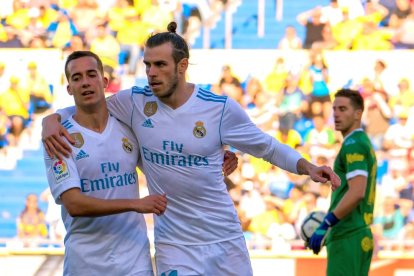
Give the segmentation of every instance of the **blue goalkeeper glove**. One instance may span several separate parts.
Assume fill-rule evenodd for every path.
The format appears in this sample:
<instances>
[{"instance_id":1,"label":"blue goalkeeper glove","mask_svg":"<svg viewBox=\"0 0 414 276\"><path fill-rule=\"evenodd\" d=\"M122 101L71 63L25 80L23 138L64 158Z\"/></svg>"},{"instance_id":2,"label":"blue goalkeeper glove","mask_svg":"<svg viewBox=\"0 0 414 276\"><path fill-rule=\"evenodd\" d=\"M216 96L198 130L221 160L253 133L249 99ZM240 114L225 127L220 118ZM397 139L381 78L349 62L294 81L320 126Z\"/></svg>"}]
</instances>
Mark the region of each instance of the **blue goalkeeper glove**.
<instances>
[{"instance_id":1,"label":"blue goalkeeper glove","mask_svg":"<svg viewBox=\"0 0 414 276\"><path fill-rule=\"evenodd\" d=\"M325 216L324 220L320 225L315 231L311 237L308 246L311 250L312 249L313 253L317 255L320 251L322 246L323 246L328 233L329 233L329 229L339 222L339 220L333 213L332 211Z\"/></svg>"}]
</instances>

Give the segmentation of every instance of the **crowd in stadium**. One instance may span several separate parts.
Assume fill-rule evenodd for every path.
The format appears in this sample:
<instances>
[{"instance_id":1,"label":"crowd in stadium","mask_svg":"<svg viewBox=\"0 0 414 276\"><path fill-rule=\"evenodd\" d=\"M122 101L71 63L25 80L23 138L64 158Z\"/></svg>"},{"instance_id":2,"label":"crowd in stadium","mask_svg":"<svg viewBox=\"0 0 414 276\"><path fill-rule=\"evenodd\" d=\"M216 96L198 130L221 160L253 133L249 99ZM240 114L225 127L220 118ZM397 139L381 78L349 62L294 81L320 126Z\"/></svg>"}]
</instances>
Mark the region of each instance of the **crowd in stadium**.
<instances>
[{"instance_id":1,"label":"crowd in stadium","mask_svg":"<svg viewBox=\"0 0 414 276\"><path fill-rule=\"evenodd\" d=\"M277 59L273 70L261 79L253 77L241 81L233 72L231 65L223 65L221 78L209 86L213 92L233 97L245 108L253 121L262 129L279 140L297 149L310 160L318 164L332 165L342 138L334 130L331 108L330 72L324 56L324 50L385 50L414 48L414 1L406 0L384 1L368 1L363 5L358 1L331 1L329 6L317 7L298 15L297 20L305 28L305 38L298 37L295 27L289 26L277 47L282 50L309 49L309 65L298 68L282 57ZM204 24L228 1L177 1L87 0L41 1L10 0L2 2L0 32L0 48L60 48L66 53L76 50L88 49L98 54L103 60L107 76L112 80L108 92L116 93L121 87L122 75L135 75L139 66L143 44L150 33L163 30L172 19L179 20L182 33L188 34L187 38L191 40L191 29L199 26L194 17ZM377 198L373 230L381 249L414 249L412 245L400 241L414 238L414 94L412 74L398 79L391 78L385 60L378 59L372 66L372 73L351 81L347 86L360 91L365 100L364 127L375 148L378 161ZM315 210L328 211L331 186L312 182L306 177L296 176L248 155L239 153L239 168L226 179L230 193L236 205L249 248L254 249L285 250L303 248L303 244L293 242L299 239L300 226L306 215ZM54 103L51 88L37 70L36 62L27 63L27 72L14 72L3 77L8 65L0 61L0 151L16 147L23 130L38 113L48 112ZM35 231L44 237L46 229ZM19 225L19 238L25 225ZM210 8L203 6L203 2L210 3ZM23 212L21 222L27 215Z\"/></svg>"}]
</instances>

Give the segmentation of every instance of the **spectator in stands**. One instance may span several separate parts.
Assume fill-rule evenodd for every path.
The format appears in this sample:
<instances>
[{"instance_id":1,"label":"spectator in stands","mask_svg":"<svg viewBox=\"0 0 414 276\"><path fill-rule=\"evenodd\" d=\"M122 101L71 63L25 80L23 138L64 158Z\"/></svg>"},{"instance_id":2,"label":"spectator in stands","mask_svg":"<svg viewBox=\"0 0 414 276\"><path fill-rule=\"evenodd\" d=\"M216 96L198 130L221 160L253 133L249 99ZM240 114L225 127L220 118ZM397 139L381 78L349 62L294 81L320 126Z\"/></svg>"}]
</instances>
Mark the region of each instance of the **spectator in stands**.
<instances>
[{"instance_id":1,"label":"spectator in stands","mask_svg":"<svg viewBox=\"0 0 414 276\"><path fill-rule=\"evenodd\" d=\"M44 214L38 206L38 198L36 194L29 194L26 198L25 208L20 214L17 220L17 234L18 238L22 240L24 246L36 246L39 242L39 240L46 238L48 233Z\"/></svg>"},{"instance_id":2,"label":"spectator in stands","mask_svg":"<svg viewBox=\"0 0 414 276\"><path fill-rule=\"evenodd\" d=\"M120 47L119 43L115 38L115 37L110 34L105 24L99 24L96 29L96 36L90 43L90 50L98 55L101 59L104 65L111 66L114 70L119 66L118 60L120 52Z\"/></svg>"},{"instance_id":3,"label":"spectator in stands","mask_svg":"<svg viewBox=\"0 0 414 276\"><path fill-rule=\"evenodd\" d=\"M141 53L144 46L145 41L150 33L147 27L145 22L141 20L140 16L137 14L130 15L126 15L126 19L125 23L119 30L116 37L120 45L120 64L127 64L126 72L131 75L135 75L137 70L138 63L141 57Z\"/></svg>"},{"instance_id":4,"label":"spectator in stands","mask_svg":"<svg viewBox=\"0 0 414 276\"><path fill-rule=\"evenodd\" d=\"M413 147L414 143L414 129L413 129L407 125L407 122L409 114L405 109L398 114L398 119L396 123L392 125L386 130L383 141L383 147L388 153L389 163L394 162L396 166L400 167L402 170L406 170L408 167L407 159L409 150ZM373 124L377 124L378 122L374 120Z\"/></svg>"},{"instance_id":5,"label":"spectator in stands","mask_svg":"<svg viewBox=\"0 0 414 276\"><path fill-rule=\"evenodd\" d=\"M414 91L411 87L410 80L407 78L401 78L398 84L398 88L399 90L398 92L395 96L391 97L389 104L391 108L394 115L394 116L398 115L401 111L407 110L409 114L413 112L414 110Z\"/></svg>"},{"instance_id":6,"label":"spectator in stands","mask_svg":"<svg viewBox=\"0 0 414 276\"><path fill-rule=\"evenodd\" d=\"M313 105L321 106L321 107L322 115L326 122L330 116L331 112L332 102L331 104L330 94L329 87L328 89L329 73L328 68L325 62L324 58L321 53L311 54L311 65L309 68L312 86L312 91L310 97L310 106L312 111L314 109Z\"/></svg>"},{"instance_id":7,"label":"spectator in stands","mask_svg":"<svg viewBox=\"0 0 414 276\"><path fill-rule=\"evenodd\" d=\"M414 215L410 215L407 222L403 227L400 233L398 238L400 242L400 250L402 250L406 252L412 252L414 248L414 243L413 245L412 241L414 241ZM409 241L411 242L407 242L408 241Z\"/></svg>"},{"instance_id":8,"label":"spectator in stands","mask_svg":"<svg viewBox=\"0 0 414 276\"><path fill-rule=\"evenodd\" d=\"M361 33L357 35L353 43L352 50L389 50L393 48L393 46L390 41L393 35L391 31L384 29L378 28L381 21L388 13L387 9L383 6L378 3L374 3L373 1L370 1L365 4L365 14L357 19L363 23L363 28Z\"/></svg>"},{"instance_id":9,"label":"spectator in stands","mask_svg":"<svg viewBox=\"0 0 414 276\"><path fill-rule=\"evenodd\" d=\"M397 202L395 198L390 197L386 197L383 202L382 208L374 219L374 231L377 237L379 237L384 240L395 240L398 236L403 228L404 224L404 218L400 211L397 207ZM385 245L389 250L392 246Z\"/></svg>"},{"instance_id":10,"label":"spectator in stands","mask_svg":"<svg viewBox=\"0 0 414 276\"><path fill-rule=\"evenodd\" d=\"M349 17L350 19L354 19L364 15L364 9L363 4L361 0L339 0L339 6L344 8L348 10L349 12Z\"/></svg>"},{"instance_id":11,"label":"spectator in stands","mask_svg":"<svg viewBox=\"0 0 414 276\"><path fill-rule=\"evenodd\" d=\"M75 7L71 10L70 15L77 29L80 36L87 39L92 36L95 31L94 27L103 21L103 19L98 8L98 5L95 0L78 0Z\"/></svg>"},{"instance_id":12,"label":"spectator in stands","mask_svg":"<svg viewBox=\"0 0 414 276\"><path fill-rule=\"evenodd\" d=\"M323 41L322 30L326 24L321 21L322 11L320 6L315 8L301 13L297 16L297 20L301 25L305 26L305 40L303 48L307 49L311 49L313 42Z\"/></svg>"},{"instance_id":13,"label":"spectator in stands","mask_svg":"<svg viewBox=\"0 0 414 276\"><path fill-rule=\"evenodd\" d=\"M297 32L294 26L289 25L285 28L285 32L284 36L280 39L278 46L278 49L283 50L295 50L302 49L302 40L297 36Z\"/></svg>"},{"instance_id":14,"label":"spectator in stands","mask_svg":"<svg viewBox=\"0 0 414 276\"><path fill-rule=\"evenodd\" d=\"M275 62L274 66L271 72L266 76L263 85L264 83L264 88L266 92L270 93L272 95L278 95L283 87L285 86L285 81L289 73L289 71L286 65L285 60L283 57L278 57Z\"/></svg>"},{"instance_id":15,"label":"spectator in stands","mask_svg":"<svg viewBox=\"0 0 414 276\"><path fill-rule=\"evenodd\" d=\"M171 10L163 8L159 5L158 0L151 0L152 4L146 9L145 10L142 15L142 21L146 23L149 30L153 32L159 32L163 30L164 30L165 26L172 20L173 20L173 14Z\"/></svg>"},{"instance_id":16,"label":"spectator in stands","mask_svg":"<svg viewBox=\"0 0 414 276\"><path fill-rule=\"evenodd\" d=\"M266 207L264 211L252 217L249 225L248 230L255 235L259 235L267 241L264 247L270 250L270 243L269 239L271 238L270 231L275 228L279 228L284 222L284 218L282 210L278 207L273 204L271 196L266 196L268 197L264 197L264 201Z\"/></svg>"},{"instance_id":17,"label":"spectator in stands","mask_svg":"<svg viewBox=\"0 0 414 276\"><path fill-rule=\"evenodd\" d=\"M279 115L281 119L287 121L287 128L291 129L294 125L297 120L301 117L301 114L304 109L306 104L305 97L303 93L298 86L298 79L294 76L290 74L287 77L285 81L285 85L281 92L278 96L280 96L278 101L279 111Z\"/></svg>"},{"instance_id":18,"label":"spectator in stands","mask_svg":"<svg viewBox=\"0 0 414 276\"><path fill-rule=\"evenodd\" d=\"M8 26L4 28L5 34L6 36L4 40L0 41L0 48L23 48L23 44L21 40L18 35L18 33L16 29L10 26Z\"/></svg>"},{"instance_id":19,"label":"spectator in stands","mask_svg":"<svg viewBox=\"0 0 414 276\"><path fill-rule=\"evenodd\" d=\"M9 118L0 105L0 158L4 158L7 157L7 150L6 148L8 144L8 137L11 126L11 122Z\"/></svg>"},{"instance_id":20,"label":"spectator in stands","mask_svg":"<svg viewBox=\"0 0 414 276\"><path fill-rule=\"evenodd\" d=\"M389 23L389 27L396 29L398 29L409 15L411 14L411 9L412 11L410 0L395 0L395 4L396 4L395 8L391 11L390 16Z\"/></svg>"},{"instance_id":21,"label":"spectator in stands","mask_svg":"<svg viewBox=\"0 0 414 276\"><path fill-rule=\"evenodd\" d=\"M349 9L343 6L342 11L342 21L338 22L335 26L332 27L332 34L334 38L337 43L335 49L340 50L351 50L353 42L356 36L362 32L363 24L356 19L351 19L349 15Z\"/></svg>"},{"instance_id":22,"label":"spectator in stands","mask_svg":"<svg viewBox=\"0 0 414 276\"><path fill-rule=\"evenodd\" d=\"M405 189L406 189L409 183L405 176L405 170L399 166L400 164L396 162L390 162L387 173L382 177L380 189L380 194L381 198L389 197L398 198L400 197L400 192Z\"/></svg>"},{"instance_id":23,"label":"spectator in stands","mask_svg":"<svg viewBox=\"0 0 414 276\"><path fill-rule=\"evenodd\" d=\"M384 138L384 134L387 130L390 124L389 122L392 116L391 110L388 104L388 98L385 92L380 90L375 89L373 81L367 78L366 77L363 81L359 90L365 102L365 109L363 115L363 124L365 125L366 133L370 138L372 143L375 150L381 150Z\"/></svg>"},{"instance_id":24,"label":"spectator in stands","mask_svg":"<svg viewBox=\"0 0 414 276\"><path fill-rule=\"evenodd\" d=\"M374 2L381 4L386 10L387 11L387 15L381 20L380 25L388 28L391 14L397 7L397 0L378 0Z\"/></svg>"},{"instance_id":25,"label":"spectator in stands","mask_svg":"<svg viewBox=\"0 0 414 276\"><path fill-rule=\"evenodd\" d=\"M31 8L28 13L29 17L29 22L27 26L21 31L20 36L20 37L22 41L25 46L28 46L30 41L35 37L45 37L46 35L46 28L43 27L41 22L38 19L40 12L39 14L39 9L35 8Z\"/></svg>"},{"instance_id":26,"label":"spectator in stands","mask_svg":"<svg viewBox=\"0 0 414 276\"><path fill-rule=\"evenodd\" d=\"M314 128L309 131L306 135L304 140L304 144L312 159L316 161L317 157L324 156L329 159L333 158L337 150L335 147L338 141L334 131L331 126L327 125L325 120L323 116L319 115L315 115L313 118L313 124Z\"/></svg>"},{"instance_id":27,"label":"spectator in stands","mask_svg":"<svg viewBox=\"0 0 414 276\"><path fill-rule=\"evenodd\" d=\"M293 210L292 211L292 215L295 219L294 220L294 225L296 232L297 236L299 236L301 231L301 226L304 220L311 212L316 210L317 204L317 196L312 192L305 192L303 196L300 200L302 204L297 204Z\"/></svg>"},{"instance_id":28,"label":"spectator in stands","mask_svg":"<svg viewBox=\"0 0 414 276\"><path fill-rule=\"evenodd\" d=\"M59 15L58 11L54 9L51 6L41 5L39 7L39 13L38 20L41 24L44 29L47 30L47 29L52 23L52 22L56 21Z\"/></svg>"},{"instance_id":29,"label":"spectator in stands","mask_svg":"<svg viewBox=\"0 0 414 276\"><path fill-rule=\"evenodd\" d=\"M328 23L327 25L325 25L322 31L322 41L318 41L313 43L311 48L313 49L322 51L323 50L330 50L335 49L338 44L338 43L333 35L332 28Z\"/></svg>"},{"instance_id":30,"label":"spectator in stands","mask_svg":"<svg viewBox=\"0 0 414 276\"><path fill-rule=\"evenodd\" d=\"M6 64L4 62L0 61L0 95L7 90L9 84L9 80L8 80L6 75L5 72L6 68Z\"/></svg>"},{"instance_id":31,"label":"spectator in stands","mask_svg":"<svg viewBox=\"0 0 414 276\"><path fill-rule=\"evenodd\" d=\"M50 108L53 100L52 93L48 82L40 73L37 69L37 64L34 62L29 62L27 67L28 71L28 74L26 78L26 89L29 91L30 95L31 108L34 113L42 113Z\"/></svg>"},{"instance_id":32,"label":"spectator in stands","mask_svg":"<svg viewBox=\"0 0 414 276\"><path fill-rule=\"evenodd\" d=\"M20 31L26 28L29 24L30 19L29 18L29 5L28 1L17 0L13 0L13 13L7 16L5 20L5 24L9 26L11 26L15 29Z\"/></svg>"},{"instance_id":33,"label":"spectator in stands","mask_svg":"<svg viewBox=\"0 0 414 276\"><path fill-rule=\"evenodd\" d=\"M341 22L343 18L341 17L343 16L341 7L338 2L338 0L330 0L330 4L321 8L322 18L321 16L321 21L330 25L330 26L334 26L340 22Z\"/></svg>"},{"instance_id":34,"label":"spectator in stands","mask_svg":"<svg viewBox=\"0 0 414 276\"><path fill-rule=\"evenodd\" d=\"M331 189L328 183L320 183L319 186L319 196L317 197L316 206L316 210L320 210L323 211L328 212L330 204Z\"/></svg>"},{"instance_id":35,"label":"spectator in stands","mask_svg":"<svg viewBox=\"0 0 414 276\"><path fill-rule=\"evenodd\" d=\"M401 24L397 30L394 39L394 44L397 49L414 49L414 8L412 8L410 13Z\"/></svg>"},{"instance_id":36,"label":"spectator in stands","mask_svg":"<svg viewBox=\"0 0 414 276\"><path fill-rule=\"evenodd\" d=\"M1 2L0 17L2 19L6 18L13 13L13 4L14 0L3 0Z\"/></svg>"},{"instance_id":37,"label":"spectator in stands","mask_svg":"<svg viewBox=\"0 0 414 276\"><path fill-rule=\"evenodd\" d=\"M105 93L111 94L116 93L121 90L121 79L113 68L109 66L105 66L103 67L104 73L104 78L105 76L108 80L108 84L105 90Z\"/></svg>"},{"instance_id":38,"label":"spectator in stands","mask_svg":"<svg viewBox=\"0 0 414 276\"><path fill-rule=\"evenodd\" d=\"M394 95L398 94L397 85L396 86L396 81L393 76L393 72L390 71L385 61L381 59L377 59L375 62L373 70L372 75L368 76L373 83L376 90L385 92L385 95L386 93L388 99Z\"/></svg>"},{"instance_id":39,"label":"spectator in stands","mask_svg":"<svg viewBox=\"0 0 414 276\"><path fill-rule=\"evenodd\" d=\"M41 49L48 48L46 37L42 36L35 36L31 38L31 39L28 43L27 47L33 49Z\"/></svg>"},{"instance_id":40,"label":"spectator in stands","mask_svg":"<svg viewBox=\"0 0 414 276\"><path fill-rule=\"evenodd\" d=\"M276 130L275 138L279 141L283 143L288 145L293 148L297 148L298 146L302 145L302 139L300 135L295 129L291 128L288 127L290 127L289 123L290 123L288 119L284 118L280 118L279 123L279 127L277 131Z\"/></svg>"},{"instance_id":41,"label":"spectator in stands","mask_svg":"<svg viewBox=\"0 0 414 276\"><path fill-rule=\"evenodd\" d=\"M70 40L69 44L64 48L64 52L65 52L68 54L75 51L80 51L85 50L85 42L83 38L79 35L73 35Z\"/></svg>"},{"instance_id":42,"label":"spectator in stands","mask_svg":"<svg viewBox=\"0 0 414 276\"><path fill-rule=\"evenodd\" d=\"M11 121L11 128L10 132L9 141L11 146L17 146L21 134L25 126L29 119L29 110L30 98L29 94L20 84L20 79L15 76L10 76L10 87L4 93L0 95L0 105L3 109Z\"/></svg>"},{"instance_id":43,"label":"spectator in stands","mask_svg":"<svg viewBox=\"0 0 414 276\"><path fill-rule=\"evenodd\" d=\"M114 5L110 8L107 15L108 21L108 26L114 36L116 35L118 31L125 27L126 21L126 16L135 16L139 15L138 11L140 7L135 8L134 5L133 0L116 0ZM136 5L143 5L142 10L148 9L150 5L147 4L148 1L136 1L139 3Z\"/></svg>"},{"instance_id":44,"label":"spectator in stands","mask_svg":"<svg viewBox=\"0 0 414 276\"><path fill-rule=\"evenodd\" d=\"M66 230L61 217L61 206L56 203L51 192L49 186L40 194L40 200L48 203L47 208L45 216L45 221L48 226L49 238L52 242L56 242L61 245L66 234Z\"/></svg>"},{"instance_id":45,"label":"spectator in stands","mask_svg":"<svg viewBox=\"0 0 414 276\"><path fill-rule=\"evenodd\" d=\"M289 197L289 192L293 185L291 181L287 172L273 165L266 174L266 178L264 181L265 194L271 195L284 200ZM281 205L278 206L281 207Z\"/></svg>"},{"instance_id":46,"label":"spectator in stands","mask_svg":"<svg viewBox=\"0 0 414 276\"><path fill-rule=\"evenodd\" d=\"M246 107L248 109L255 108L259 108L263 106L262 104L264 104L260 100L261 95L265 94L262 83L259 79L255 77L252 77L248 79L246 86L246 92L243 98L243 101L242 106Z\"/></svg>"},{"instance_id":47,"label":"spectator in stands","mask_svg":"<svg viewBox=\"0 0 414 276\"><path fill-rule=\"evenodd\" d=\"M7 34L5 28L1 23L0 26L0 43L3 43L7 41Z\"/></svg>"},{"instance_id":48,"label":"spectator in stands","mask_svg":"<svg viewBox=\"0 0 414 276\"><path fill-rule=\"evenodd\" d=\"M234 74L230 65L224 65L222 68L222 73L218 84L213 87L213 91L219 94L226 95L232 98L238 102L241 103L243 102L243 95L244 93L239 78Z\"/></svg>"},{"instance_id":49,"label":"spectator in stands","mask_svg":"<svg viewBox=\"0 0 414 276\"><path fill-rule=\"evenodd\" d=\"M78 30L73 21L70 17L67 11L63 9L58 11L57 19L50 24L47 29L49 44L54 47L63 49L68 45L70 41L72 36L78 34Z\"/></svg>"},{"instance_id":50,"label":"spectator in stands","mask_svg":"<svg viewBox=\"0 0 414 276\"><path fill-rule=\"evenodd\" d=\"M366 22L370 22L374 23L375 26L378 27L380 23L389 13L388 9L377 1L373 1L369 0L370 1L366 1L364 8L364 15L359 18L361 21Z\"/></svg>"}]
</instances>

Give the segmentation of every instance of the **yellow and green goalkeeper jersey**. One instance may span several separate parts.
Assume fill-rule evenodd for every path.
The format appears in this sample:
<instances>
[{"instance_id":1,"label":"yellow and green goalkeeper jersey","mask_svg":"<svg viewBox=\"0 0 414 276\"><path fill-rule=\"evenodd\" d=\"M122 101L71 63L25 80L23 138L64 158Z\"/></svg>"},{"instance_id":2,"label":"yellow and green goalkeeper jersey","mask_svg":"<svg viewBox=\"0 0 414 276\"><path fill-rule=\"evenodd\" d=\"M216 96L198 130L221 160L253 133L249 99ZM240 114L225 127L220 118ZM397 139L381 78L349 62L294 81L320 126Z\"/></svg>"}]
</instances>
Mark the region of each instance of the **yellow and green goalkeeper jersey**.
<instances>
[{"instance_id":1,"label":"yellow and green goalkeeper jersey","mask_svg":"<svg viewBox=\"0 0 414 276\"><path fill-rule=\"evenodd\" d=\"M336 158L334 165L334 172L341 178L341 186L332 193L331 202L329 211L333 211L349 189L348 185L348 181L354 177L360 175L367 177L367 184L364 198L352 212L345 217L336 225L332 229L330 235L329 240L334 240L358 232L372 224L375 196L377 165L376 157L371 143L365 132L361 129L356 129L345 137L341 148Z\"/></svg>"}]
</instances>

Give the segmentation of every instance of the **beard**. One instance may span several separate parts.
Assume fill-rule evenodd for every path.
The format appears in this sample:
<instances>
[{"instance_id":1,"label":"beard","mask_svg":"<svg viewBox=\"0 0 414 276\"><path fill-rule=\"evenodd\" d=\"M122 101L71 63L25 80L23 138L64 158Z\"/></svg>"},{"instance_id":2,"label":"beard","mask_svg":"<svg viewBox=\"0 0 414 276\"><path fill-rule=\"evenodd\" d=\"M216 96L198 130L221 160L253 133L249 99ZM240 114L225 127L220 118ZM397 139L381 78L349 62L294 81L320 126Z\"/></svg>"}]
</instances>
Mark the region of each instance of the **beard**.
<instances>
[{"instance_id":1,"label":"beard","mask_svg":"<svg viewBox=\"0 0 414 276\"><path fill-rule=\"evenodd\" d=\"M178 82L177 69L176 67L175 73L171 80L169 87L168 86L166 90L164 93L160 93L160 94L158 97L158 98L163 99L167 99L171 97L174 93L177 87L178 87Z\"/></svg>"},{"instance_id":2,"label":"beard","mask_svg":"<svg viewBox=\"0 0 414 276\"><path fill-rule=\"evenodd\" d=\"M159 96L160 99L167 99L171 97L174 93L178 85L178 79L176 78L174 78L170 86L169 87L166 92Z\"/></svg>"}]
</instances>

